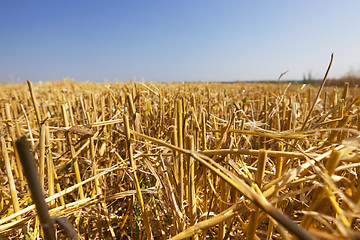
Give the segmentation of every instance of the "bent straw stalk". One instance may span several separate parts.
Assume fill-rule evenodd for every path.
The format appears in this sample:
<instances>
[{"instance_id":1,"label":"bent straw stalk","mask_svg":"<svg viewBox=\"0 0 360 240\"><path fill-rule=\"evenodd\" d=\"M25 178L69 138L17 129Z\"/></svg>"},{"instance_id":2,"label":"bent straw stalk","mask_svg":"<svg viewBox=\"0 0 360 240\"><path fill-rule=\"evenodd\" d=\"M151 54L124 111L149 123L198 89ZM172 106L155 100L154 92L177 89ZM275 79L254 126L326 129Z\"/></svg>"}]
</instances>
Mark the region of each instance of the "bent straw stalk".
<instances>
[{"instance_id":1,"label":"bent straw stalk","mask_svg":"<svg viewBox=\"0 0 360 240\"><path fill-rule=\"evenodd\" d=\"M139 137L157 144L168 147L182 153L190 156L204 165L236 189L253 202L272 217L285 227L296 236L300 239L307 239L309 240L314 239L311 234L310 234L301 227L295 223L287 216L274 207L267 201L265 197L260 195L256 190L249 186L241 179L217 163L213 160L205 156L198 153L175 146L165 142L145 135L131 130L130 132L135 136ZM174 239L181 239L183 238L178 238L174 237Z\"/></svg>"}]
</instances>

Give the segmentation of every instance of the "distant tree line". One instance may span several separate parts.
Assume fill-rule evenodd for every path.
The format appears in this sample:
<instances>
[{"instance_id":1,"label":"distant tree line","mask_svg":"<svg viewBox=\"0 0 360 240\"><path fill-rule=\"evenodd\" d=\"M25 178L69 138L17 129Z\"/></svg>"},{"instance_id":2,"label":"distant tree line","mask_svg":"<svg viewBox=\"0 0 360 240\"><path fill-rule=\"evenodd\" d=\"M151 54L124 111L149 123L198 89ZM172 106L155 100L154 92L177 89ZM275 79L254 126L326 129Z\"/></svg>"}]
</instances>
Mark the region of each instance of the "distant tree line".
<instances>
[{"instance_id":1,"label":"distant tree line","mask_svg":"<svg viewBox=\"0 0 360 240\"><path fill-rule=\"evenodd\" d=\"M343 86L345 82L348 82L350 87L356 87L360 86L360 75L358 74L349 73L339 78L328 78L326 84L328 86ZM315 84L313 85L321 84L322 79L317 79L313 78L311 72L308 73L303 75L303 79L301 82L304 84Z\"/></svg>"}]
</instances>

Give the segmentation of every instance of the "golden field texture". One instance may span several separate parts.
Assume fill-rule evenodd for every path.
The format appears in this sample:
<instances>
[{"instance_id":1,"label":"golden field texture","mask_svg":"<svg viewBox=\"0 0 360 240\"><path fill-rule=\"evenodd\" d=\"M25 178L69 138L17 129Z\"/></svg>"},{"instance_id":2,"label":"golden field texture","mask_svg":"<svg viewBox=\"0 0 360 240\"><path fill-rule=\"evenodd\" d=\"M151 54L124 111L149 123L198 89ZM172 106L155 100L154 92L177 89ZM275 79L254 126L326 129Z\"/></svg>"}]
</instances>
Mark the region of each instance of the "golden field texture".
<instances>
[{"instance_id":1,"label":"golden field texture","mask_svg":"<svg viewBox=\"0 0 360 240\"><path fill-rule=\"evenodd\" d=\"M1 138L0 189L0 238L42 239L42 231L15 146L15 140L23 135L27 137L37 166L51 216L67 217L76 230L80 239L295 239L359 239L360 219L359 148L360 110L360 90L347 85L325 87L318 96L319 86L305 85L297 83L147 83L83 83L64 80L37 84L3 84L0 91L1 117L0 134ZM58 239L65 239L64 230L57 226Z\"/></svg>"}]
</instances>

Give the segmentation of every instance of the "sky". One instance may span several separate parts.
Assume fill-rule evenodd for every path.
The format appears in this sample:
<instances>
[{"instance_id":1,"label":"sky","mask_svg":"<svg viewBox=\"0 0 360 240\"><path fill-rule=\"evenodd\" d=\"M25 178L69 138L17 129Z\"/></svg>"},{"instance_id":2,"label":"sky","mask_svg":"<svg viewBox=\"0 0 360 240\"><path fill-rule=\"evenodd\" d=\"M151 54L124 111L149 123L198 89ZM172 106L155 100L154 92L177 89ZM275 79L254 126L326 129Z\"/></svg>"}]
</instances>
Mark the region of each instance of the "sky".
<instances>
[{"instance_id":1,"label":"sky","mask_svg":"<svg viewBox=\"0 0 360 240\"><path fill-rule=\"evenodd\" d=\"M288 70L281 80L302 80L305 75L317 79L322 79L329 64L331 53L334 53L334 60L329 77L336 78L352 73L360 74L360 1L354 0L341 1L325 0L282 1L198 0L143 0L63 0L59 1L31 0L5 0L0 2L0 81L19 82L30 80L35 82L68 78L80 81L94 81L98 82L120 80L156 81L160 82L185 81L232 81L277 80L280 74Z\"/></svg>"}]
</instances>

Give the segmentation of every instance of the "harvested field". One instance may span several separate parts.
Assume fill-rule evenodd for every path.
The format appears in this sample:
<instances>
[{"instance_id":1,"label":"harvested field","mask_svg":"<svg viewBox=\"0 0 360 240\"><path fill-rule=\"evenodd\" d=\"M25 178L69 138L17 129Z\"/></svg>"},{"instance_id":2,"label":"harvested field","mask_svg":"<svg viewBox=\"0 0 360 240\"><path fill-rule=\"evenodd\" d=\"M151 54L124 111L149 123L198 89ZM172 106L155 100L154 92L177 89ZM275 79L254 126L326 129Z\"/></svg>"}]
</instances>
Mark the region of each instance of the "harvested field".
<instances>
[{"instance_id":1,"label":"harvested field","mask_svg":"<svg viewBox=\"0 0 360 240\"><path fill-rule=\"evenodd\" d=\"M292 239L293 235L301 239L359 239L360 221L360 186L359 182L360 160L359 150L360 146L360 90L348 85L325 87L317 98L319 87L294 83L134 83L84 83L65 80L38 84L2 84L0 95L1 117L0 134L1 138L0 191L0 239L42 239L40 224L15 147L15 139L25 135L29 141L38 170L51 216L67 217L82 239L211 239ZM59 239L65 239L64 230L58 226L57 233Z\"/></svg>"}]
</instances>

